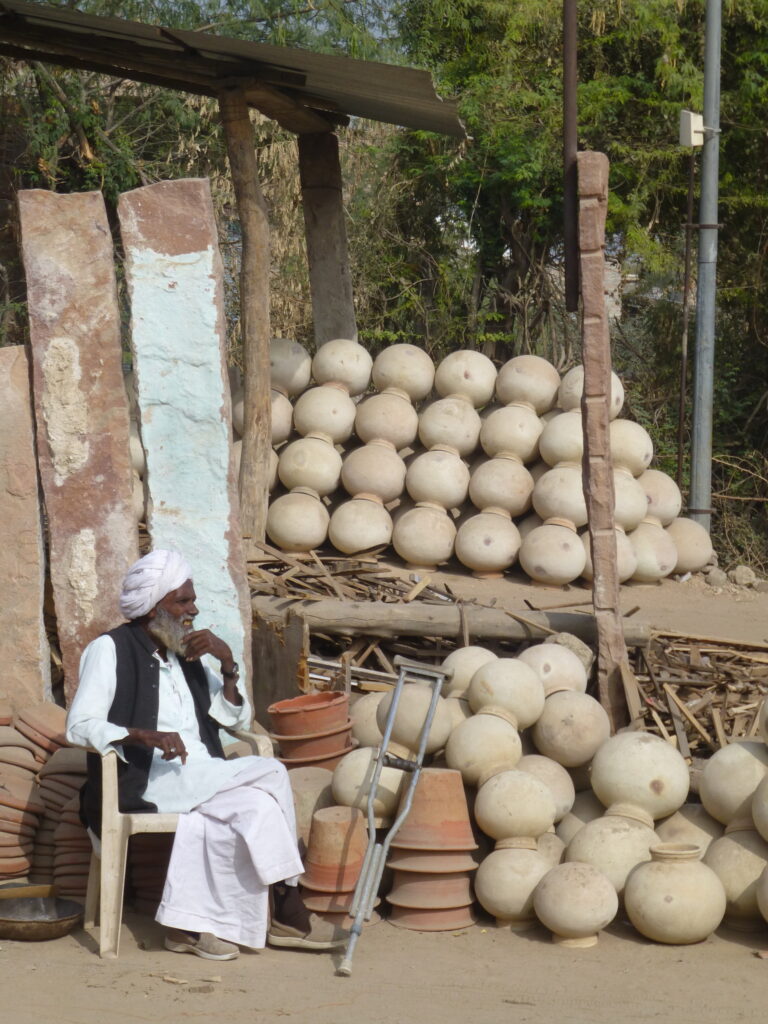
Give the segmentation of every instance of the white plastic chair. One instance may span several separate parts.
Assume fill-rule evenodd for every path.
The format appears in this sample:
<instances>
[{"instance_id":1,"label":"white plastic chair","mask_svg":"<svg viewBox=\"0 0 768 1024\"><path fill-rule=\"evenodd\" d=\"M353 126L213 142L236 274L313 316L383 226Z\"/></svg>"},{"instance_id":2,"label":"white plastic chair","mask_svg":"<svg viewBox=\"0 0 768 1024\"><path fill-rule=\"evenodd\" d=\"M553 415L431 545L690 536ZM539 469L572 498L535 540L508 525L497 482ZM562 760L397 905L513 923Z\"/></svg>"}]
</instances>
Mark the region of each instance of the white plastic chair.
<instances>
[{"instance_id":1,"label":"white plastic chair","mask_svg":"<svg viewBox=\"0 0 768 1024\"><path fill-rule=\"evenodd\" d=\"M89 872L84 915L84 927L91 929L99 922L99 953L101 958L118 958L119 949L128 844L131 835L149 833L175 833L179 814L146 812L134 813L121 813L118 806L117 783L117 755L115 751L109 751L101 757L102 779L102 820L100 852L92 851ZM268 735L254 732L227 730L234 737L247 743L254 754L265 757L274 756L272 743ZM255 728L262 728L255 723Z\"/></svg>"}]
</instances>

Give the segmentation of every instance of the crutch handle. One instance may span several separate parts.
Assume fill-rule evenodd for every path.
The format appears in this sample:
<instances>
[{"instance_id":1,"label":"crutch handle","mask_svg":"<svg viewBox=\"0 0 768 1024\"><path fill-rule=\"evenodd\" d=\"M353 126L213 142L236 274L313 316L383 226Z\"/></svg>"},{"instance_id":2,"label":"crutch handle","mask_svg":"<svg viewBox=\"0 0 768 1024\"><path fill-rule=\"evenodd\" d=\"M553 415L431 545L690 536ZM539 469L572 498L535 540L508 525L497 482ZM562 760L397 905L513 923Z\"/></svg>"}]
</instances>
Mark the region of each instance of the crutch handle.
<instances>
[{"instance_id":1,"label":"crutch handle","mask_svg":"<svg viewBox=\"0 0 768 1024\"><path fill-rule=\"evenodd\" d=\"M416 770L418 766L417 762L405 759L389 753L384 753L383 762L385 766L411 772Z\"/></svg>"}]
</instances>

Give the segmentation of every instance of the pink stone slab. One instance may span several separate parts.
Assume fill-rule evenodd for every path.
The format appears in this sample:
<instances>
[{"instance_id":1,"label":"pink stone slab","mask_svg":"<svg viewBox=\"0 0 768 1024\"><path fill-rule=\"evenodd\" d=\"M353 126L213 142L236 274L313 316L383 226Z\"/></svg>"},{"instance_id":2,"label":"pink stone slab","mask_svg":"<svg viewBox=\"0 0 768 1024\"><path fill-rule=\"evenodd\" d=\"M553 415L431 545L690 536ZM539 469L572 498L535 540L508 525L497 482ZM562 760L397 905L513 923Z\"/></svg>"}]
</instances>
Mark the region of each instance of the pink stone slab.
<instances>
[{"instance_id":1,"label":"pink stone slab","mask_svg":"<svg viewBox=\"0 0 768 1024\"><path fill-rule=\"evenodd\" d=\"M45 565L34 441L29 365L23 345L0 348L0 574L12 599L0 602L0 633L9 651L13 651L14 672L5 674L0 684L0 693L9 710L50 699L50 654L43 618Z\"/></svg>"},{"instance_id":2,"label":"pink stone slab","mask_svg":"<svg viewBox=\"0 0 768 1024\"><path fill-rule=\"evenodd\" d=\"M50 528L50 570L65 677L65 694L69 702L76 690L79 657L87 642L121 621L117 604L122 578L138 554L138 535L132 508L132 472L129 447L128 402L123 384L119 313L113 261L113 244L101 193L60 195L42 189L19 192L22 251L27 283L37 431L38 459Z\"/></svg>"}]
</instances>

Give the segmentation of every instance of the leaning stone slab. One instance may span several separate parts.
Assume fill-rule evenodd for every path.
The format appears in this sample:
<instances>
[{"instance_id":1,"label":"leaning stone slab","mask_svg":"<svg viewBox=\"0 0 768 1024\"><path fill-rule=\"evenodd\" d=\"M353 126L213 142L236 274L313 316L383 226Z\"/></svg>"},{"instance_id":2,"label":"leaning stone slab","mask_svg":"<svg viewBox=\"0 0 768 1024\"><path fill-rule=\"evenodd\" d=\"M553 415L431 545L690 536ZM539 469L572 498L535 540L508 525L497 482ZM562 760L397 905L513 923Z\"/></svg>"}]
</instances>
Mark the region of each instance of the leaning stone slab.
<instances>
[{"instance_id":1,"label":"leaning stone slab","mask_svg":"<svg viewBox=\"0 0 768 1024\"><path fill-rule=\"evenodd\" d=\"M37 429L38 460L50 530L50 571L65 678L65 692L68 702L76 691L80 653L88 641L121 621L117 604L122 576L137 556L138 538L132 507L132 481L127 400L122 378L119 317L111 235L101 193L60 195L40 189L19 192L22 248L27 284Z\"/></svg>"},{"instance_id":2,"label":"leaning stone slab","mask_svg":"<svg viewBox=\"0 0 768 1024\"><path fill-rule=\"evenodd\" d=\"M131 334L142 438L147 457L148 526L153 546L179 549L191 561L200 611L199 626L210 628L229 643L248 687L250 683L250 604L231 442L231 412L226 364L222 266L208 181L202 178L158 183L121 195L118 208L131 304Z\"/></svg>"},{"instance_id":3,"label":"leaning stone slab","mask_svg":"<svg viewBox=\"0 0 768 1024\"><path fill-rule=\"evenodd\" d=\"M50 653L43 618L45 559L41 524L28 360L24 346L0 347L0 577L5 587L5 597L0 603L0 640L6 668L0 680L0 701L10 704L14 710L51 700Z\"/></svg>"}]
</instances>

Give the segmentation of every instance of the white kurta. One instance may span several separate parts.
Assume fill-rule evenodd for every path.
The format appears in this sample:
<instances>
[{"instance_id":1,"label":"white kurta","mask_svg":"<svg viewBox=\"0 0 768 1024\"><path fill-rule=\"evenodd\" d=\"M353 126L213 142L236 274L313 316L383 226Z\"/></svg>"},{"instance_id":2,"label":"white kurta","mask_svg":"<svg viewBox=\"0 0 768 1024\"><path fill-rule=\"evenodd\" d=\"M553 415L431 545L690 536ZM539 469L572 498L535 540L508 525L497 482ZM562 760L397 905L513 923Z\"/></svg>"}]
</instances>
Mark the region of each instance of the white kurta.
<instances>
[{"instance_id":1,"label":"white kurta","mask_svg":"<svg viewBox=\"0 0 768 1024\"><path fill-rule=\"evenodd\" d=\"M285 879L291 885L303 870L297 847L293 800L286 770L273 758L247 757L228 761L211 757L200 737L194 702L177 658L169 651L167 663L155 652L160 668L157 730L179 732L189 755L186 762L164 761L160 750L154 752L144 797L162 812L181 812L157 921L165 925L188 930L212 932L220 938L259 949L264 945L268 920L268 885ZM120 742L125 736L125 728L106 721L116 690L116 649L111 637L101 636L88 645L81 657L79 686L68 715L67 741L103 752L114 748L122 756ZM222 681L209 667L204 665L211 695L210 715L223 726L242 727L250 723L251 709L244 697L243 706L234 706L224 699Z\"/></svg>"}]
</instances>

